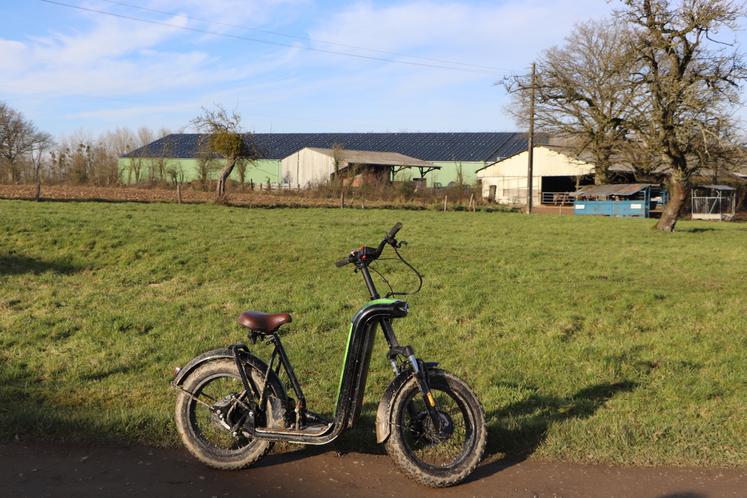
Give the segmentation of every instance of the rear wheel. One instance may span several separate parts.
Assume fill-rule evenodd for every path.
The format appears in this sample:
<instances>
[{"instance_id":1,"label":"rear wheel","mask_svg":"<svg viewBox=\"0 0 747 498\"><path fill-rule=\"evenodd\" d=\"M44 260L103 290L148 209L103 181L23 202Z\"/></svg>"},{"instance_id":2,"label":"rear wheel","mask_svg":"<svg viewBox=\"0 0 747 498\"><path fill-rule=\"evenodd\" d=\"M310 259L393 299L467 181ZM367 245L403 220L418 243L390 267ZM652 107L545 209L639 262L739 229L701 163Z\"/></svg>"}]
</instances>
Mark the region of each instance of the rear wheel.
<instances>
[{"instance_id":1,"label":"rear wheel","mask_svg":"<svg viewBox=\"0 0 747 498\"><path fill-rule=\"evenodd\" d=\"M430 387L437 403L438 425L431 417L426 409L425 401L414 376L405 383L392 401L391 433L386 443L386 450L401 471L422 484L433 487L445 487L459 483L473 471L481 460L486 444L486 433L484 411L477 397L468 385L456 376L440 370L429 372Z\"/></svg>"},{"instance_id":2,"label":"rear wheel","mask_svg":"<svg viewBox=\"0 0 747 498\"><path fill-rule=\"evenodd\" d=\"M268 441L250 437L239 429L236 435L232 434L230 428L239 424L247 411L244 407L259 402L249 393L245 392L238 370L234 361L230 359L222 359L208 362L200 366L186 378L177 397L176 406L176 425L182 440L189 452L208 466L220 469L237 469L246 467L257 461L271 449L272 443ZM250 372L255 384L261 389L263 384L263 376L256 366L247 363L246 373ZM269 395L281 398L282 394L271 383ZM268 426L273 426L272 421L268 420Z\"/></svg>"}]
</instances>

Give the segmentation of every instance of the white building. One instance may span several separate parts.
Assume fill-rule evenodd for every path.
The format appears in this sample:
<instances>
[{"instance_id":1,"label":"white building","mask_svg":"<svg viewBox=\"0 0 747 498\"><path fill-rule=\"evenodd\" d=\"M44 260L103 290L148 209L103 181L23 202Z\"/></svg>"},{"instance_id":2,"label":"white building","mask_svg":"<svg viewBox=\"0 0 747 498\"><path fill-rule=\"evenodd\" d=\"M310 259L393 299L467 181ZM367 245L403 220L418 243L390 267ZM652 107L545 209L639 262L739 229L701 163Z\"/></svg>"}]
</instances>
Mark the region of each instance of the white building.
<instances>
[{"instance_id":1,"label":"white building","mask_svg":"<svg viewBox=\"0 0 747 498\"><path fill-rule=\"evenodd\" d=\"M534 147L533 176L533 204L551 204L565 201L561 198L565 193L575 191L580 184L593 183L594 164L582 161L562 152L562 148L549 145L539 145ZM477 177L482 182L482 197L502 204L523 205L527 204L527 178L528 153L526 150L517 154L489 165L477 171Z\"/></svg>"},{"instance_id":2,"label":"white building","mask_svg":"<svg viewBox=\"0 0 747 498\"><path fill-rule=\"evenodd\" d=\"M440 168L432 163L398 153L392 152L382 152L339 149L330 149L306 147L282 159L281 164L281 178L283 183L291 188L305 188L327 183L336 173L349 178L360 178L364 174L378 177L383 180L391 180L401 169L414 168L420 173L416 177L423 177L429 172Z\"/></svg>"}]
</instances>

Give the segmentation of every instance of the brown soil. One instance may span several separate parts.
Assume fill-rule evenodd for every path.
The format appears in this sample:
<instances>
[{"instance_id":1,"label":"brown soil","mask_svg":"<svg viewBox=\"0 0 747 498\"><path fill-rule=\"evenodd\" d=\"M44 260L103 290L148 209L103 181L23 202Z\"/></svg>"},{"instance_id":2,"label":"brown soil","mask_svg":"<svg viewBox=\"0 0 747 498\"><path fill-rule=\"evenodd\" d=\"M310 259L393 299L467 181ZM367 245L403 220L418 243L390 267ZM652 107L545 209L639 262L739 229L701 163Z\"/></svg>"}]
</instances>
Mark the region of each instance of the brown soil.
<instances>
[{"instance_id":1,"label":"brown soil","mask_svg":"<svg viewBox=\"0 0 747 498\"><path fill-rule=\"evenodd\" d=\"M109 187L60 185L42 186L42 200L65 201L151 202L177 202L177 190L162 187L146 188L114 186ZM235 190L228 192L227 203L231 205L254 207L323 207L340 208L341 198L315 197L304 192L290 191L246 191ZM442 207L442 198L415 198L408 200L397 198L378 200L366 200L355 198L344 198L345 207L367 208L429 209ZM16 199L33 200L35 195L35 185L0 185L0 199ZM214 192L208 192L184 186L182 190L182 203L212 203L215 196ZM449 209L453 209L452 202Z\"/></svg>"},{"instance_id":2,"label":"brown soil","mask_svg":"<svg viewBox=\"0 0 747 498\"><path fill-rule=\"evenodd\" d=\"M661 498L744 497L747 489L747 469L651 468L633 468L526 461L514 464L503 462L483 463L468 481L453 488L435 491L421 486L398 474L387 456L352 453L341 455L323 448L303 448L294 452L270 455L250 469L230 472L212 470L195 461L184 450L129 447L62 445L46 445L42 443L13 443L0 446L0 495L18 497L67 497L104 496L113 498L147 496L214 497L233 496L290 497L356 496L369 497L400 496L439 496L568 497L653 497Z\"/></svg>"}]
</instances>

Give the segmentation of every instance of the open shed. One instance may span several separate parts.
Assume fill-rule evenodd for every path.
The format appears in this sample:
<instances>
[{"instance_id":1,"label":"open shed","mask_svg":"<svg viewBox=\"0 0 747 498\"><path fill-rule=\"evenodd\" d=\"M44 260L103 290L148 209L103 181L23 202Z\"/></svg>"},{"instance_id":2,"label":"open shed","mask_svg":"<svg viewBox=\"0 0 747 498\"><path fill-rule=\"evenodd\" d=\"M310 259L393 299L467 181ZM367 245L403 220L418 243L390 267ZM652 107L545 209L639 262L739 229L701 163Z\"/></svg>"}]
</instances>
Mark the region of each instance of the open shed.
<instances>
[{"instance_id":1,"label":"open shed","mask_svg":"<svg viewBox=\"0 0 747 498\"><path fill-rule=\"evenodd\" d=\"M736 188L726 185L702 185L694 187L691 196L692 219L713 220L730 220L735 217L736 209Z\"/></svg>"},{"instance_id":2,"label":"open shed","mask_svg":"<svg viewBox=\"0 0 747 498\"><path fill-rule=\"evenodd\" d=\"M378 180L391 181L398 172L404 169L415 169L420 176L414 180L423 179L430 172L441 168L431 162L393 152L385 152L339 149L327 149L306 147L283 159L281 163L282 181L291 188L302 188L311 187L325 183L336 175L340 175L350 181L354 186L358 186L368 178L372 177Z\"/></svg>"},{"instance_id":3,"label":"open shed","mask_svg":"<svg viewBox=\"0 0 747 498\"><path fill-rule=\"evenodd\" d=\"M659 201L652 199L652 195L661 193L653 191L654 187L659 190L657 185L637 183L633 184L614 184L592 185L582 187L573 194L574 199L574 214L579 215L591 215L633 217L648 217L654 204Z\"/></svg>"},{"instance_id":4,"label":"open shed","mask_svg":"<svg viewBox=\"0 0 747 498\"><path fill-rule=\"evenodd\" d=\"M577 159L571 155L565 153L563 148L545 145L534 147L533 194L533 205L547 204L551 205L570 204L570 194L581 185L593 183L594 164ZM487 166L477 171L477 176L481 181L483 198L502 204L526 204L528 195L527 158L527 149Z\"/></svg>"}]
</instances>

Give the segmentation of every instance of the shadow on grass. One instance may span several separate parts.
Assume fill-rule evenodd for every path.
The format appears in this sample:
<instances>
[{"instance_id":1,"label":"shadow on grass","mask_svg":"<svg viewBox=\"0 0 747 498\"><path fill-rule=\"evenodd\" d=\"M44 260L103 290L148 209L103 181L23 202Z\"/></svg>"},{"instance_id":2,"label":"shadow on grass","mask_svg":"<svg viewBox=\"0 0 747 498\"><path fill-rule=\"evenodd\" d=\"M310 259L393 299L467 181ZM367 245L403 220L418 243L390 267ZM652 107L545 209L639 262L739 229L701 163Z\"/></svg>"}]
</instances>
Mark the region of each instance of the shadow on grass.
<instances>
[{"instance_id":1,"label":"shadow on grass","mask_svg":"<svg viewBox=\"0 0 747 498\"><path fill-rule=\"evenodd\" d=\"M630 380L615 383L604 383L588 386L568 397L560 397L535 393L523 400L494 410L486 411L488 438L486 450L486 459L490 460L490 455L503 454L503 458L481 466L474 474L474 479L481 478L525 460L534 453L545 440L552 425L571 419L584 419L590 417L609 400L619 393L633 391L638 385ZM385 454L383 446L375 444L375 416L377 404L369 402L365 404L362 414L356 426L342 435L335 445L336 450L342 452L354 451L372 454Z\"/></svg>"},{"instance_id":2,"label":"shadow on grass","mask_svg":"<svg viewBox=\"0 0 747 498\"><path fill-rule=\"evenodd\" d=\"M5 275L13 275L29 273L38 274L50 271L59 274L71 274L81 271L82 267L59 261L48 261L14 254L8 255L0 255L0 276Z\"/></svg>"},{"instance_id":3,"label":"shadow on grass","mask_svg":"<svg viewBox=\"0 0 747 498\"><path fill-rule=\"evenodd\" d=\"M481 479L525 460L530 457L545 440L552 425L571 419L585 419L590 417L609 400L619 393L632 391L639 385L629 380L615 383L603 383L585 387L569 397L559 397L535 393L523 400L486 413L488 424L488 442L486 450L486 457L498 453L504 454L503 458L481 466L469 479Z\"/></svg>"},{"instance_id":4,"label":"shadow on grass","mask_svg":"<svg viewBox=\"0 0 747 498\"><path fill-rule=\"evenodd\" d=\"M72 442L90 444L104 443L121 445L140 444L163 444L163 438L148 438L154 434L164 435L173 423L171 419L159 420L152 413L126 412L115 410L108 411L100 407L90 406L83 400L63 402L67 391L65 385L60 384L29 367L23 362L0 362L0 441L23 440L32 440L48 442ZM88 377L93 381L118 372L103 371ZM126 369L138 369L138 364ZM116 370L123 373L125 369Z\"/></svg>"}]
</instances>

